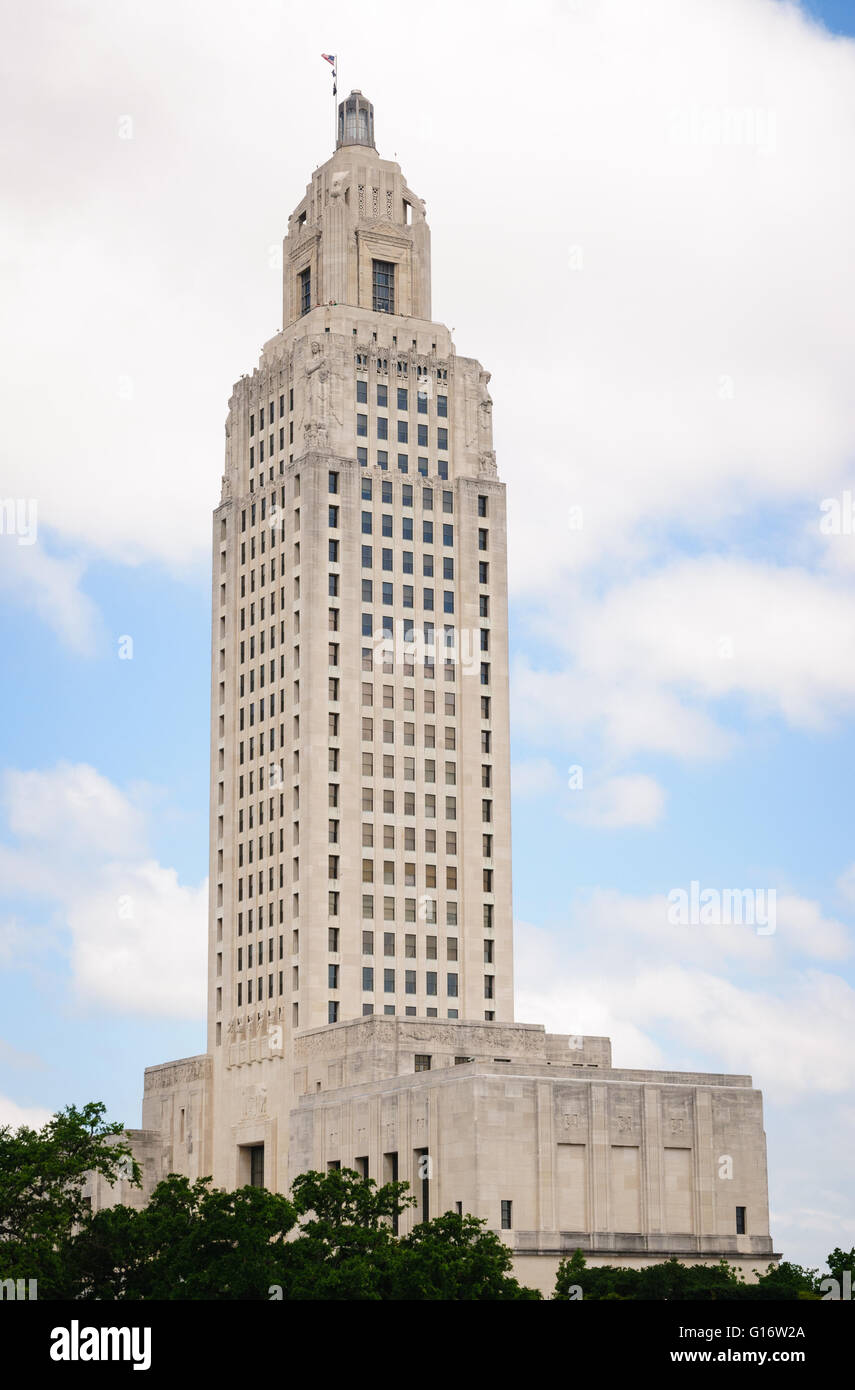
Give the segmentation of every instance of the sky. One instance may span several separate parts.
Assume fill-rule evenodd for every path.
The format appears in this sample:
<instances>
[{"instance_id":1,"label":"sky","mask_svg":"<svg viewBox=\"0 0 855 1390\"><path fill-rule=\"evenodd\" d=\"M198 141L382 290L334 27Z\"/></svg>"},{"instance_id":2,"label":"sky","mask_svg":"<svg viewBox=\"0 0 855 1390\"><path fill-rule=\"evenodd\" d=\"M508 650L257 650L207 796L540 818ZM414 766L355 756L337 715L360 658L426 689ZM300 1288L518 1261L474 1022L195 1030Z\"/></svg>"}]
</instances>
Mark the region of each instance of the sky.
<instances>
[{"instance_id":1,"label":"sky","mask_svg":"<svg viewBox=\"0 0 855 1390\"><path fill-rule=\"evenodd\" d=\"M517 1017L564 1033L609 1034L617 1066L749 1073L764 1093L774 1249L812 1267L855 1242L855 1198L848 1176L855 1139L855 855L851 815L855 680L855 398L852 391L855 185L855 6L836 0L551 0L410 6L324 4L322 19L290 1L5 3L2 70L3 305L0 521L0 1123L39 1123L64 1104L102 1098L113 1118L138 1126L144 1066L202 1052L207 853L210 511L218 503L228 395L280 324L279 243L312 171L332 153L333 107L326 51L339 53L340 92L358 86L374 101L377 145L426 201L433 243L433 313L490 372L498 468L509 492ZM754 924L726 921L730 894L757 910ZM710 908L691 912L692 883Z\"/></svg>"}]
</instances>

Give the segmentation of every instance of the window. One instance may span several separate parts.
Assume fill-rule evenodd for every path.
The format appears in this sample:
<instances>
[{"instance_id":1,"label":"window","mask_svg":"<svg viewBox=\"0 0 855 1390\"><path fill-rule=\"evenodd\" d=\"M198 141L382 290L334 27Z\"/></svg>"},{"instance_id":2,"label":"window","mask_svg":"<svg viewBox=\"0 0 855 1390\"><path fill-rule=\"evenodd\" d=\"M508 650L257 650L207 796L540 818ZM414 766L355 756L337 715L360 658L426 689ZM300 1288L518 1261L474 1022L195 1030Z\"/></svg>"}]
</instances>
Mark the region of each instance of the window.
<instances>
[{"instance_id":1,"label":"window","mask_svg":"<svg viewBox=\"0 0 855 1390\"><path fill-rule=\"evenodd\" d=\"M447 408L447 395L437 395L437 413L438 417L447 418L448 411Z\"/></svg>"},{"instance_id":2,"label":"window","mask_svg":"<svg viewBox=\"0 0 855 1390\"><path fill-rule=\"evenodd\" d=\"M746 1222L746 1208L743 1206L736 1206L736 1233L742 1235L746 1234L747 1223Z\"/></svg>"},{"instance_id":3,"label":"window","mask_svg":"<svg viewBox=\"0 0 855 1390\"><path fill-rule=\"evenodd\" d=\"M397 406L399 411L408 411L408 392L407 388L397 387Z\"/></svg>"},{"instance_id":4,"label":"window","mask_svg":"<svg viewBox=\"0 0 855 1390\"><path fill-rule=\"evenodd\" d=\"M264 1188L264 1145L251 1146L249 1150L250 1185L257 1188Z\"/></svg>"},{"instance_id":5,"label":"window","mask_svg":"<svg viewBox=\"0 0 855 1390\"><path fill-rule=\"evenodd\" d=\"M384 968L384 993L395 993L395 972L394 968Z\"/></svg>"},{"instance_id":6,"label":"window","mask_svg":"<svg viewBox=\"0 0 855 1390\"><path fill-rule=\"evenodd\" d=\"M479 550L486 550L488 547L488 534L487 530L483 528L479 528L478 533L478 546Z\"/></svg>"},{"instance_id":7,"label":"window","mask_svg":"<svg viewBox=\"0 0 855 1390\"><path fill-rule=\"evenodd\" d=\"M362 437L367 436L368 430L368 418L366 414L357 413L357 435Z\"/></svg>"},{"instance_id":8,"label":"window","mask_svg":"<svg viewBox=\"0 0 855 1390\"><path fill-rule=\"evenodd\" d=\"M374 934L372 930L362 931L362 954L371 956L374 952Z\"/></svg>"},{"instance_id":9,"label":"window","mask_svg":"<svg viewBox=\"0 0 855 1390\"><path fill-rule=\"evenodd\" d=\"M307 268L299 274L299 288L300 310L301 316L311 309L311 268Z\"/></svg>"},{"instance_id":10,"label":"window","mask_svg":"<svg viewBox=\"0 0 855 1390\"><path fill-rule=\"evenodd\" d=\"M416 971L412 970L405 970L405 994L416 995Z\"/></svg>"},{"instance_id":11,"label":"window","mask_svg":"<svg viewBox=\"0 0 855 1390\"><path fill-rule=\"evenodd\" d=\"M447 973L447 995L450 997L457 997L458 993L458 977L457 973Z\"/></svg>"},{"instance_id":12,"label":"window","mask_svg":"<svg viewBox=\"0 0 855 1390\"><path fill-rule=\"evenodd\" d=\"M444 524L442 529L443 533L443 546L453 546L453 525L449 524Z\"/></svg>"},{"instance_id":13,"label":"window","mask_svg":"<svg viewBox=\"0 0 855 1390\"><path fill-rule=\"evenodd\" d=\"M427 392L423 390L418 390L417 395L417 405L418 413L423 414L427 414Z\"/></svg>"},{"instance_id":14,"label":"window","mask_svg":"<svg viewBox=\"0 0 855 1390\"><path fill-rule=\"evenodd\" d=\"M378 407L386 408L388 404L388 389L386 385L378 382L376 390L377 394L377 403Z\"/></svg>"},{"instance_id":15,"label":"window","mask_svg":"<svg viewBox=\"0 0 855 1390\"><path fill-rule=\"evenodd\" d=\"M339 1013L339 1005L338 1001L329 1001L328 1006L328 1023L334 1023L338 1021Z\"/></svg>"},{"instance_id":16,"label":"window","mask_svg":"<svg viewBox=\"0 0 855 1390\"><path fill-rule=\"evenodd\" d=\"M419 423L417 429L417 442L419 447L428 448L428 428L426 424Z\"/></svg>"},{"instance_id":17,"label":"window","mask_svg":"<svg viewBox=\"0 0 855 1390\"><path fill-rule=\"evenodd\" d=\"M501 1202L501 1228L508 1230L512 1229L512 1201L503 1199Z\"/></svg>"},{"instance_id":18,"label":"window","mask_svg":"<svg viewBox=\"0 0 855 1390\"><path fill-rule=\"evenodd\" d=\"M362 967L362 988L363 992L373 992L374 988L374 971L373 967L367 966ZM364 932L363 937L366 935Z\"/></svg>"},{"instance_id":19,"label":"window","mask_svg":"<svg viewBox=\"0 0 855 1390\"><path fill-rule=\"evenodd\" d=\"M437 449L446 453L448 449L448 429L443 427L437 427ZM442 464L439 468L442 469Z\"/></svg>"},{"instance_id":20,"label":"window","mask_svg":"<svg viewBox=\"0 0 855 1390\"><path fill-rule=\"evenodd\" d=\"M373 308L374 312L383 312L391 314L395 313L394 295L395 273L395 265L389 262L374 260L372 264L372 274Z\"/></svg>"},{"instance_id":21,"label":"window","mask_svg":"<svg viewBox=\"0 0 855 1390\"><path fill-rule=\"evenodd\" d=\"M487 497L483 495L478 495L477 504L477 515L480 517L487 517Z\"/></svg>"},{"instance_id":22,"label":"window","mask_svg":"<svg viewBox=\"0 0 855 1390\"><path fill-rule=\"evenodd\" d=\"M362 557L362 568L371 568L373 565L373 554L372 547L363 545L361 549Z\"/></svg>"},{"instance_id":23,"label":"window","mask_svg":"<svg viewBox=\"0 0 855 1390\"><path fill-rule=\"evenodd\" d=\"M416 1054L414 1059L415 1063L414 1071L418 1072L429 1071L431 1068L431 1055L423 1054Z\"/></svg>"},{"instance_id":24,"label":"window","mask_svg":"<svg viewBox=\"0 0 855 1390\"><path fill-rule=\"evenodd\" d=\"M397 437L398 443L408 443L408 421L399 419L397 423Z\"/></svg>"},{"instance_id":25,"label":"window","mask_svg":"<svg viewBox=\"0 0 855 1390\"><path fill-rule=\"evenodd\" d=\"M358 403L367 403L367 382L363 379L358 379L356 383L356 399Z\"/></svg>"}]
</instances>

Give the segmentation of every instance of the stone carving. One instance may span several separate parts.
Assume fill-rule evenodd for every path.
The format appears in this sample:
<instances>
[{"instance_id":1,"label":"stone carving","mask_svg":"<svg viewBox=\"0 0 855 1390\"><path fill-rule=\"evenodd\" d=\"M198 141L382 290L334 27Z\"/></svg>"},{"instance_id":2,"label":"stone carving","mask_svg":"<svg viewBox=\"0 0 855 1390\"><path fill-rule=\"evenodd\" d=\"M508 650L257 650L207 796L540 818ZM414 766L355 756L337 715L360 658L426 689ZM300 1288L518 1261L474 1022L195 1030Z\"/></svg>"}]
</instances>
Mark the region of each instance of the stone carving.
<instances>
[{"instance_id":1,"label":"stone carving","mask_svg":"<svg viewBox=\"0 0 855 1390\"><path fill-rule=\"evenodd\" d=\"M578 1129L580 1126L580 1114L577 1112L567 1112L562 1115L562 1129L569 1130Z\"/></svg>"},{"instance_id":2,"label":"stone carving","mask_svg":"<svg viewBox=\"0 0 855 1390\"><path fill-rule=\"evenodd\" d=\"M479 375L478 429L479 443L479 455L492 452L492 409L493 403L487 387L492 376L488 371L480 370Z\"/></svg>"},{"instance_id":3,"label":"stone carving","mask_svg":"<svg viewBox=\"0 0 855 1390\"><path fill-rule=\"evenodd\" d=\"M242 1117L246 1119L266 1116L267 1110L267 1092L265 1087L258 1085L243 1087L241 1091Z\"/></svg>"},{"instance_id":4,"label":"stone carving","mask_svg":"<svg viewBox=\"0 0 855 1390\"><path fill-rule=\"evenodd\" d=\"M615 1116L618 1132L625 1133L629 1132L633 1129L634 1123L632 1115L628 1113L619 1113Z\"/></svg>"},{"instance_id":5,"label":"stone carving","mask_svg":"<svg viewBox=\"0 0 855 1390\"><path fill-rule=\"evenodd\" d=\"M195 1081L209 1079L212 1071L212 1060L209 1055L201 1058L146 1071L145 1090L162 1089Z\"/></svg>"}]
</instances>

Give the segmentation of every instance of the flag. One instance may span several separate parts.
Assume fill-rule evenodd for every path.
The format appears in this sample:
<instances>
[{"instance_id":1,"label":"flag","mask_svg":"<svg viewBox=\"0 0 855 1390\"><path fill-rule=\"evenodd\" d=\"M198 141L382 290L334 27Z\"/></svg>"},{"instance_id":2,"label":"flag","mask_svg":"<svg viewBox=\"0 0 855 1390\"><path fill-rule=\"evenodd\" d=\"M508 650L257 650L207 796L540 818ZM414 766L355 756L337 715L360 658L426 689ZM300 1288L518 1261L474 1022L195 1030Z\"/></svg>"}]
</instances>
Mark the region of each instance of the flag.
<instances>
[{"instance_id":1,"label":"flag","mask_svg":"<svg viewBox=\"0 0 855 1390\"><path fill-rule=\"evenodd\" d=\"M337 96L337 81L336 60L336 56L324 53L320 56L332 66L333 72L333 96Z\"/></svg>"}]
</instances>

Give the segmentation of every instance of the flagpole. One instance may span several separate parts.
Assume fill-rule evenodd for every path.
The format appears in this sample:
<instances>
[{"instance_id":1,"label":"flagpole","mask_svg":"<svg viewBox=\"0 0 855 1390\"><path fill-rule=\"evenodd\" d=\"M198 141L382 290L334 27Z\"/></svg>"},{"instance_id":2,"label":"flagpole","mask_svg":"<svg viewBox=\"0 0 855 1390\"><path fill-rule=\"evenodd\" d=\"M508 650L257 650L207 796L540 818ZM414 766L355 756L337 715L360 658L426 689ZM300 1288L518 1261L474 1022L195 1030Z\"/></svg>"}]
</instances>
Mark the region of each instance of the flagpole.
<instances>
[{"instance_id":1,"label":"flagpole","mask_svg":"<svg viewBox=\"0 0 855 1390\"><path fill-rule=\"evenodd\" d=\"M335 54L335 63L333 69L333 107L334 129L334 136L333 147L335 150L337 143L337 82L339 55Z\"/></svg>"}]
</instances>

